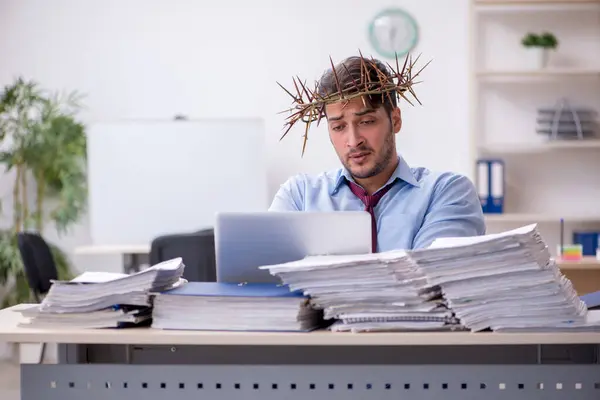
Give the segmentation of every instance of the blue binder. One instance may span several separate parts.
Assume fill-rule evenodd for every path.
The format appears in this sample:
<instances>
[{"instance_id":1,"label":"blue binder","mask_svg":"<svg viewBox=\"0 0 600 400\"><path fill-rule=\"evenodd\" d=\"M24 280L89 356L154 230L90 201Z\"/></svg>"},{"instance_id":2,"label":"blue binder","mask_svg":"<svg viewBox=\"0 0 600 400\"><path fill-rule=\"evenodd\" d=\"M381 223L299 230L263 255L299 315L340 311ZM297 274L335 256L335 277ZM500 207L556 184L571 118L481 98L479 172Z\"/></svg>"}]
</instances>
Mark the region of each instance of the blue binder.
<instances>
[{"instance_id":1,"label":"blue binder","mask_svg":"<svg viewBox=\"0 0 600 400\"><path fill-rule=\"evenodd\" d=\"M504 161L496 159L481 159L477 161L477 190L484 214L485 213L499 214L504 212L505 186L505 166Z\"/></svg>"},{"instance_id":2,"label":"blue binder","mask_svg":"<svg viewBox=\"0 0 600 400\"><path fill-rule=\"evenodd\" d=\"M573 244L578 244L582 245L582 256L596 256L596 251L600 246L600 232L573 232Z\"/></svg>"},{"instance_id":3,"label":"blue binder","mask_svg":"<svg viewBox=\"0 0 600 400\"><path fill-rule=\"evenodd\" d=\"M487 213L489 209L489 205L488 203L490 195L489 180L489 163L485 160L477 160L476 181L476 186L480 202L484 213Z\"/></svg>"},{"instance_id":4,"label":"blue binder","mask_svg":"<svg viewBox=\"0 0 600 400\"><path fill-rule=\"evenodd\" d=\"M181 286L161 293L165 295L200 296L223 297L297 297L299 298L306 297L302 291L291 291L287 285L272 283L250 283L240 284L220 282L189 282Z\"/></svg>"},{"instance_id":5,"label":"blue binder","mask_svg":"<svg viewBox=\"0 0 600 400\"><path fill-rule=\"evenodd\" d=\"M293 291L286 285L274 283L247 283L241 284L221 282L189 282L181 286L161 293L156 296L154 304L152 328L163 329L229 331L308 332L324 326L322 310L314 308L302 291ZM213 301L206 301L208 297Z\"/></svg>"},{"instance_id":6,"label":"blue binder","mask_svg":"<svg viewBox=\"0 0 600 400\"><path fill-rule=\"evenodd\" d=\"M600 309L600 291L597 291L580 296L580 298L586 305L588 309Z\"/></svg>"}]
</instances>

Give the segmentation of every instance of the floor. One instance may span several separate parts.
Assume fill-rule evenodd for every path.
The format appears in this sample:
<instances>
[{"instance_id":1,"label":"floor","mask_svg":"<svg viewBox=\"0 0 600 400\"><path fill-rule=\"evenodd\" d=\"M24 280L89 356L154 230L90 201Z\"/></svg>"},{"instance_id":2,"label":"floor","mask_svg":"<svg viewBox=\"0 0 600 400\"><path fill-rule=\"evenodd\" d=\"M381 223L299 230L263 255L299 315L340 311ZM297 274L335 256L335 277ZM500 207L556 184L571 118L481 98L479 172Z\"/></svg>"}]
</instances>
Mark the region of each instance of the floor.
<instances>
[{"instance_id":1,"label":"floor","mask_svg":"<svg viewBox=\"0 0 600 400\"><path fill-rule=\"evenodd\" d=\"M8 361L0 361L0 399L5 400L20 400L20 392L19 388L20 384L20 375L19 368L18 364L12 363Z\"/></svg>"},{"instance_id":2,"label":"floor","mask_svg":"<svg viewBox=\"0 0 600 400\"><path fill-rule=\"evenodd\" d=\"M31 343L24 346L15 347L4 343L0 343L0 400L20 400L20 369L19 360L26 360L23 362L35 363L39 362L41 348L39 343ZM58 352L56 344L48 343L44 355L44 363L48 363L53 364L57 362Z\"/></svg>"}]
</instances>

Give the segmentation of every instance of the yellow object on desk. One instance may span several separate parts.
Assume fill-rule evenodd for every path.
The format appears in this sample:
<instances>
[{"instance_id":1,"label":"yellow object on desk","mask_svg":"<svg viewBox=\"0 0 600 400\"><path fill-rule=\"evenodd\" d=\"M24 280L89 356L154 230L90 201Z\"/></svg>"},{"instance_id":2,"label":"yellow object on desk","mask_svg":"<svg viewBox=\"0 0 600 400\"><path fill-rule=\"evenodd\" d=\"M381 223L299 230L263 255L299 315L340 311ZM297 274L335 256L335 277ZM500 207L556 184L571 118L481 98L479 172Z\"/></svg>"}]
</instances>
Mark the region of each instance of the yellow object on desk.
<instances>
[{"instance_id":1,"label":"yellow object on desk","mask_svg":"<svg viewBox=\"0 0 600 400\"><path fill-rule=\"evenodd\" d=\"M572 245L566 245L562 246L562 250L559 246L559 252L561 260L572 261L580 261L583 257L583 246L579 244Z\"/></svg>"}]
</instances>

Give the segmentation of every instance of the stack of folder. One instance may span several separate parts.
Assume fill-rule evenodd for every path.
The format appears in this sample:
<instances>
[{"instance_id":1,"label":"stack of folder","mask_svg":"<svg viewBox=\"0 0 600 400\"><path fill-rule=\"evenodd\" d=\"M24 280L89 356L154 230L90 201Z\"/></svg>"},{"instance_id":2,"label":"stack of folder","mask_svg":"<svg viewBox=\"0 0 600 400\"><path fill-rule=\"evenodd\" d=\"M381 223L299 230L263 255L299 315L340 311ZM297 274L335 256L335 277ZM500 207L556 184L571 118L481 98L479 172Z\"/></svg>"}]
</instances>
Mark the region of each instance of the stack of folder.
<instances>
[{"instance_id":1,"label":"stack of folder","mask_svg":"<svg viewBox=\"0 0 600 400\"><path fill-rule=\"evenodd\" d=\"M446 329L458 326L452 312L444 304L439 287L431 285L404 251L393 251L377 254L312 256L296 261L261 267L280 279L293 290L301 291L312 299L317 307L323 310L325 319L332 320L331 330L356 332L402 330L431 330Z\"/></svg>"},{"instance_id":2,"label":"stack of folder","mask_svg":"<svg viewBox=\"0 0 600 400\"><path fill-rule=\"evenodd\" d=\"M27 320L20 325L37 328L54 327L77 328L104 328L136 325L150 320L152 313L152 298L156 293L187 283L182 277L185 266L180 258L176 258L155 265L140 272L130 275L109 273L87 272L70 281L54 281L42 303L20 311Z\"/></svg>"},{"instance_id":3,"label":"stack of folder","mask_svg":"<svg viewBox=\"0 0 600 400\"><path fill-rule=\"evenodd\" d=\"M242 284L210 282L189 282L184 286L166 291L156 296L154 303L152 327L158 329L243 331L310 331L322 326L322 313L313 307L309 298L300 292L292 291L284 285L265 283L248 283Z\"/></svg>"},{"instance_id":4,"label":"stack of folder","mask_svg":"<svg viewBox=\"0 0 600 400\"><path fill-rule=\"evenodd\" d=\"M590 319L585 303L579 298L571 283L559 270L535 224L502 233L473 237L436 239L428 249L410 251L411 257L425 274L430 284L440 286L449 305L464 326L473 331L491 330L496 331L546 331L599 329L598 323Z\"/></svg>"}]
</instances>

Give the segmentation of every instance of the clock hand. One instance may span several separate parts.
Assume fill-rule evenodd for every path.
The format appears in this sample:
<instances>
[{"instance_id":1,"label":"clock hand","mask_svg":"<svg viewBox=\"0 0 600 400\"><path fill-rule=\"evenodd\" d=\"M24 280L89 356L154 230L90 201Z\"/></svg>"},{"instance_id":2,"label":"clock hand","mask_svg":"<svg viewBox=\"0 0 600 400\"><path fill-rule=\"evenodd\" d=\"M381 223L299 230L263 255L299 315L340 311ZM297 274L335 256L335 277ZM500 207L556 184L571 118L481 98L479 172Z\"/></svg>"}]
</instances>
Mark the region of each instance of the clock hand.
<instances>
[{"instance_id":1,"label":"clock hand","mask_svg":"<svg viewBox=\"0 0 600 400\"><path fill-rule=\"evenodd\" d=\"M390 45L393 45L395 37L396 37L396 27L392 26L389 33L389 41Z\"/></svg>"}]
</instances>

